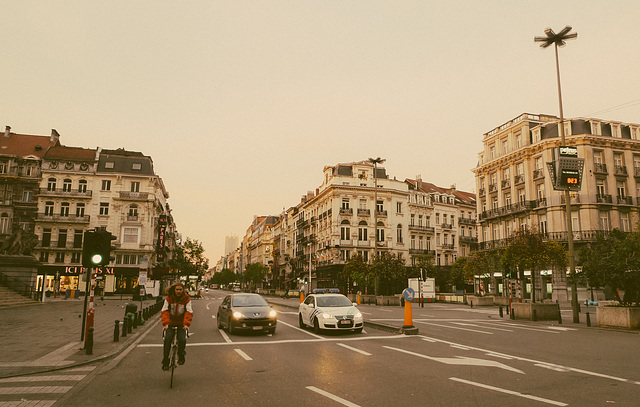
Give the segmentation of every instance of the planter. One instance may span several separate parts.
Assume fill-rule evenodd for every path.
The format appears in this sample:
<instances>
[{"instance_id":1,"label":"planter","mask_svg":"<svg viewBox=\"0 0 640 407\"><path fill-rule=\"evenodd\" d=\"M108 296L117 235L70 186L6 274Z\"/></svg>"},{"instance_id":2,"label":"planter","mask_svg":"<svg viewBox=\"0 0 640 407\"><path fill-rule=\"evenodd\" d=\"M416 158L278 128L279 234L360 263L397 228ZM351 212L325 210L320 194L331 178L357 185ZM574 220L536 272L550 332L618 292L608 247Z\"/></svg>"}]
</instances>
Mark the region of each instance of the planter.
<instances>
[{"instance_id":1,"label":"planter","mask_svg":"<svg viewBox=\"0 0 640 407\"><path fill-rule=\"evenodd\" d=\"M492 296L481 297L473 296L467 296L467 301L471 307L476 306L493 306L494 304L494 297Z\"/></svg>"},{"instance_id":2,"label":"planter","mask_svg":"<svg viewBox=\"0 0 640 407\"><path fill-rule=\"evenodd\" d=\"M596 311L597 325L603 327L611 327L631 329L640 329L640 307L616 306L597 306Z\"/></svg>"},{"instance_id":3,"label":"planter","mask_svg":"<svg viewBox=\"0 0 640 407\"><path fill-rule=\"evenodd\" d=\"M533 320L558 320L558 316L560 311L558 303L512 303L511 305L513 314L512 318L516 319Z\"/></svg>"}]
</instances>

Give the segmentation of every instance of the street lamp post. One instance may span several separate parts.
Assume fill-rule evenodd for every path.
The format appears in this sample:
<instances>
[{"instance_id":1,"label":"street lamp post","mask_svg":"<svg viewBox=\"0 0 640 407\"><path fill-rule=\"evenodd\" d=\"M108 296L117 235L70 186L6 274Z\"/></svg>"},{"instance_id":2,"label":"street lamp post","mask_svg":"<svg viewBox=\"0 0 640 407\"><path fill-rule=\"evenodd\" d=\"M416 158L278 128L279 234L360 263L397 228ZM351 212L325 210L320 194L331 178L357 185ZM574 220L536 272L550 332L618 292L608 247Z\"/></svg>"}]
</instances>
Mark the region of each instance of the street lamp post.
<instances>
[{"instance_id":1,"label":"street lamp post","mask_svg":"<svg viewBox=\"0 0 640 407\"><path fill-rule=\"evenodd\" d=\"M555 49L555 55L558 93L560 118L560 133L561 145L566 145L565 137L564 120L559 66L558 51L558 47L566 45L565 40L577 38L577 33L569 33L573 27L567 25L557 34L550 28L545 30L546 37L535 37L533 41L541 43L541 48L546 48L553 44ZM577 286L575 274L574 247L572 226L571 219L571 210L570 193L568 189L564 190L565 203L566 226L568 235L568 257L570 270L570 274L572 282L571 287L572 288L571 299L574 323L579 323L579 306L577 296Z\"/></svg>"},{"instance_id":2,"label":"street lamp post","mask_svg":"<svg viewBox=\"0 0 640 407\"><path fill-rule=\"evenodd\" d=\"M312 243L310 242L308 243L309 251L309 279L308 292L308 296L311 292L311 286L312 274L311 270L312 264L312 256L311 251Z\"/></svg>"},{"instance_id":3,"label":"street lamp post","mask_svg":"<svg viewBox=\"0 0 640 407\"><path fill-rule=\"evenodd\" d=\"M374 171L373 175L374 181L374 256L376 255L377 251L378 234L377 223L377 165L385 162L386 160L379 157L375 158L369 158L368 161L374 165ZM376 276L375 285L375 295L378 295L378 279Z\"/></svg>"}]
</instances>

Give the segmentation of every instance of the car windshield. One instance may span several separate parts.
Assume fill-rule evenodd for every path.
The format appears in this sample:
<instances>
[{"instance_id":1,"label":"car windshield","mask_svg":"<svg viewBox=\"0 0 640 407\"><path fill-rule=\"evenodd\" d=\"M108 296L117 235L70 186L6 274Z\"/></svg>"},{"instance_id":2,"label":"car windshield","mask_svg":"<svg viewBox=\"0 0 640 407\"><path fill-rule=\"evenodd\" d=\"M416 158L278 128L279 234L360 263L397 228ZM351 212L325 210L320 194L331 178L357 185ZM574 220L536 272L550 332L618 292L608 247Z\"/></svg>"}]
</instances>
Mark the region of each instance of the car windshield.
<instances>
[{"instance_id":1,"label":"car windshield","mask_svg":"<svg viewBox=\"0 0 640 407\"><path fill-rule=\"evenodd\" d=\"M343 296L318 296L317 299L318 306L323 307L344 307L353 305L347 297Z\"/></svg>"},{"instance_id":2,"label":"car windshield","mask_svg":"<svg viewBox=\"0 0 640 407\"><path fill-rule=\"evenodd\" d=\"M237 307L245 307L264 306L268 306L267 302L259 295L237 295L232 297L232 306Z\"/></svg>"}]
</instances>

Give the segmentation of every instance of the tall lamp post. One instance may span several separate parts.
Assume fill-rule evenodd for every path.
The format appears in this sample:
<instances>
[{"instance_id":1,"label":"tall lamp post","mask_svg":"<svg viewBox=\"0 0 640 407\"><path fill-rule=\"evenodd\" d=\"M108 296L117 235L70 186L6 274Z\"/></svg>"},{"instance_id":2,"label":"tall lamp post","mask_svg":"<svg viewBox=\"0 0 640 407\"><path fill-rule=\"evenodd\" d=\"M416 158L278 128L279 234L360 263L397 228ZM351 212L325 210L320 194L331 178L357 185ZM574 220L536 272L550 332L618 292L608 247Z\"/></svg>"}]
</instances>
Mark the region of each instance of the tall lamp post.
<instances>
[{"instance_id":1,"label":"tall lamp post","mask_svg":"<svg viewBox=\"0 0 640 407\"><path fill-rule=\"evenodd\" d=\"M369 158L368 161L374 165L374 172L373 176L374 180L374 236L375 234L374 241L374 256L376 255L377 249L378 240L377 217L377 165L385 162L386 160L379 157L375 158ZM375 295L378 295L378 279L376 276L375 285Z\"/></svg>"},{"instance_id":2,"label":"tall lamp post","mask_svg":"<svg viewBox=\"0 0 640 407\"><path fill-rule=\"evenodd\" d=\"M550 28L545 30L546 37L535 37L533 41L541 43L540 47L544 49L553 44L555 49L555 55L560 118L560 133L561 145L566 145L565 138L564 120L559 66L558 53L558 47L562 47L566 44L565 40L573 39L577 38L577 33L569 33L573 27L567 25L557 34ZM565 189L564 194L565 199L566 225L568 236L568 256L570 271L570 275L572 282L571 286L572 288L571 299L574 323L579 323L579 306L577 296L577 286L575 274L575 269L573 237L571 218L571 210L570 193L568 189Z\"/></svg>"}]
</instances>

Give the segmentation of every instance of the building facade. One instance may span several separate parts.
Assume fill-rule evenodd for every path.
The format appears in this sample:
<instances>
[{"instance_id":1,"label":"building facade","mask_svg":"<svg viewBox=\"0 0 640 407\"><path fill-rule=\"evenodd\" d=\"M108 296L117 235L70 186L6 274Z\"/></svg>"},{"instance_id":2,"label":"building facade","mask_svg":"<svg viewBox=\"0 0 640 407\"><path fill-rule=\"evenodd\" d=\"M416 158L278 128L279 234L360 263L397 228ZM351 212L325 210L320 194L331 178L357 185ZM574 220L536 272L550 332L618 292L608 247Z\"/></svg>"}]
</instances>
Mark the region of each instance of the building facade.
<instances>
[{"instance_id":1,"label":"building facade","mask_svg":"<svg viewBox=\"0 0 640 407\"><path fill-rule=\"evenodd\" d=\"M554 190L547 163L553 162L555 149L560 146L559 118L548 115L523 114L482 135L484 150L479 154L478 166L473 170L476 178L480 249L503 247L511 235L519 229L531 229L539 232L547 239L567 243L564 192ZM579 157L585 159L580 192L571 192L571 217L573 236L577 252L582 243L594 240L596 233L605 233L615 228L628 231L636 229L640 194L640 125L589 118L571 118L564 121L566 145L577 147ZM567 302L566 270L549 270L536 277L540 280L536 287L540 290L535 297ZM495 275L491 277L490 292L499 295L508 295L502 284L502 275ZM527 299L530 294L524 290L523 297Z\"/></svg>"}]
</instances>

